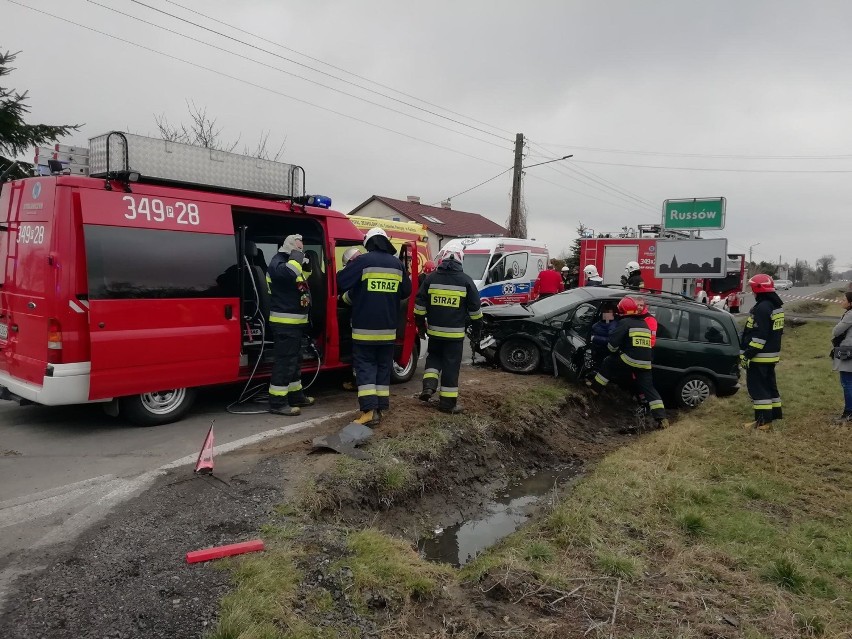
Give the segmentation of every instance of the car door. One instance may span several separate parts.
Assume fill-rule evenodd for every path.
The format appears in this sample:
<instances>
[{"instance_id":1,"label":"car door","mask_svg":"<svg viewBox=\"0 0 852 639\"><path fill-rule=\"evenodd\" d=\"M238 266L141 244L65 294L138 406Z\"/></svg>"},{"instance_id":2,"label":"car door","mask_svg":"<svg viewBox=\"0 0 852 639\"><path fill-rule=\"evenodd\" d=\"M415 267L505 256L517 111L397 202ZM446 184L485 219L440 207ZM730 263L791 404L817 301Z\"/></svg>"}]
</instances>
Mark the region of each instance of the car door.
<instances>
[{"instance_id":1,"label":"car door","mask_svg":"<svg viewBox=\"0 0 852 639\"><path fill-rule=\"evenodd\" d=\"M589 365L585 357L592 327L597 318L598 312L598 304L586 302L577 306L565 322L554 347L553 354L555 375L564 374L573 381L579 380L585 372Z\"/></svg>"},{"instance_id":2,"label":"car door","mask_svg":"<svg viewBox=\"0 0 852 639\"><path fill-rule=\"evenodd\" d=\"M222 275L237 261L230 207L214 203L180 201L167 197L130 194L114 191L83 191L80 198L88 282L87 304L91 347L91 376L90 399L117 397L162 390L234 382L239 373L240 343L239 299L225 291L218 283Z\"/></svg>"}]
</instances>

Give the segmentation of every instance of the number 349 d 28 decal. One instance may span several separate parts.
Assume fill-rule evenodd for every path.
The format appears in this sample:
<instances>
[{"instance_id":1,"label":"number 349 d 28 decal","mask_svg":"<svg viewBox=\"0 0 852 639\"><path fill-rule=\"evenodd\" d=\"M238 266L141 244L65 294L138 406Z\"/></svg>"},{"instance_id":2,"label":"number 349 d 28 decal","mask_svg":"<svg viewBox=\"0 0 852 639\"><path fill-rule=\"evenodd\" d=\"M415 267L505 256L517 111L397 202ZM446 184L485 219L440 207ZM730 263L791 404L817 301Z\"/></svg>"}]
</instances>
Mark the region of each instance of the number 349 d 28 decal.
<instances>
[{"instance_id":1,"label":"number 349 d 28 decal","mask_svg":"<svg viewBox=\"0 0 852 639\"><path fill-rule=\"evenodd\" d=\"M22 224L18 231L16 243L21 244L34 244L39 245L44 243L45 239L45 226L43 225Z\"/></svg>"},{"instance_id":2,"label":"number 349 d 28 decal","mask_svg":"<svg viewBox=\"0 0 852 639\"><path fill-rule=\"evenodd\" d=\"M161 200L156 198L140 197L126 195L122 199L128 206L123 216L129 220L144 219L154 222L174 221L176 224L198 226L201 220L198 204L177 201L172 204L166 204Z\"/></svg>"}]
</instances>

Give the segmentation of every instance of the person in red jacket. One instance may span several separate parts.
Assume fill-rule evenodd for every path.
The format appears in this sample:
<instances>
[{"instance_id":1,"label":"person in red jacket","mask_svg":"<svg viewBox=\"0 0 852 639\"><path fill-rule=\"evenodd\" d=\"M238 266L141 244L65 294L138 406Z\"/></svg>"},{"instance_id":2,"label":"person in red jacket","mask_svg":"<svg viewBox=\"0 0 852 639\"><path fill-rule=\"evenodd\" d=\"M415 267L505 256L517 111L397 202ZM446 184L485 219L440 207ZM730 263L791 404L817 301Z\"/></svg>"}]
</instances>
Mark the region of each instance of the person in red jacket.
<instances>
[{"instance_id":1,"label":"person in red jacket","mask_svg":"<svg viewBox=\"0 0 852 639\"><path fill-rule=\"evenodd\" d=\"M546 270L540 273L534 284L532 292L532 299L543 299L566 290L561 276L556 270L552 262L549 262Z\"/></svg>"},{"instance_id":2,"label":"person in red jacket","mask_svg":"<svg viewBox=\"0 0 852 639\"><path fill-rule=\"evenodd\" d=\"M655 346L657 335L658 323L655 317L651 315L645 299L640 296L633 296L639 307L639 311L638 315L646 324L651 331L651 348Z\"/></svg>"}]
</instances>

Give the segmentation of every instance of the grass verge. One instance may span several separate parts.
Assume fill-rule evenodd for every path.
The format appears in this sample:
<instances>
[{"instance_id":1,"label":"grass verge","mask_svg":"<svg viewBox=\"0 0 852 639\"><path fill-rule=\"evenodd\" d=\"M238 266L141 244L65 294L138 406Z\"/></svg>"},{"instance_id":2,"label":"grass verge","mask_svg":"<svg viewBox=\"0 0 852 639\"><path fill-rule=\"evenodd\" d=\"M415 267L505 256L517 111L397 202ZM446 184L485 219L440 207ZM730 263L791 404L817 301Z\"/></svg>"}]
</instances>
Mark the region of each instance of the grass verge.
<instances>
[{"instance_id":1,"label":"grass verge","mask_svg":"<svg viewBox=\"0 0 852 639\"><path fill-rule=\"evenodd\" d=\"M827 425L843 404L838 382L824 353L831 327L826 323L787 330L778 377L785 406L785 420L771 433L748 432L739 427L752 417L746 392L728 400L716 400L681 419L673 428L643 438L609 456L541 521L520 531L461 571L463 580L492 588L498 580L509 598L543 588L566 588L585 582L583 590L568 601L587 612L590 601L612 600L616 580L619 585L619 623L616 627L603 626L604 636L663 637L743 636L748 637L849 636L852 629L852 442L851 431ZM544 544L553 551L546 563L529 551L531 544Z\"/></svg>"}]
</instances>

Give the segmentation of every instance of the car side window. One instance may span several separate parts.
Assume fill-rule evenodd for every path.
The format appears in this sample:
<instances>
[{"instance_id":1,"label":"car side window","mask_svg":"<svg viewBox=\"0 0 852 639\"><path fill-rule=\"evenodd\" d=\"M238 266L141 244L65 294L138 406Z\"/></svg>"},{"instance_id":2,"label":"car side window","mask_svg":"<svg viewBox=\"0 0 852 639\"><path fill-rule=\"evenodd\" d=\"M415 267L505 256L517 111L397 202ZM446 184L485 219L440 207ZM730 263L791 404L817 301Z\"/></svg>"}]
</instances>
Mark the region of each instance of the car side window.
<instances>
[{"instance_id":1,"label":"car side window","mask_svg":"<svg viewBox=\"0 0 852 639\"><path fill-rule=\"evenodd\" d=\"M730 338L722 323L710 316L702 314L698 316L698 341L714 344L730 344Z\"/></svg>"},{"instance_id":2,"label":"car side window","mask_svg":"<svg viewBox=\"0 0 852 639\"><path fill-rule=\"evenodd\" d=\"M588 336L590 332L597 315L597 307L591 304L583 304L578 306L569 324L571 330L581 336Z\"/></svg>"},{"instance_id":3,"label":"car side window","mask_svg":"<svg viewBox=\"0 0 852 639\"><path fill-rule=\"evenodd\" d=\"M678 326L677 337L678 341L690 341L690 312L683 310L680 313L680 318L677 325Z\"/></svg>"},{"instance_id":4,"label":"car side window","mask_svg":"<svg viewBox=\"0 0 852 639\"><path fill-rule=\"evenodd\" d=\"M677 339L681 318L681 311L678 309L649 305L650 312L658 322L657 338L668 339Z\"/></svg>"}]
</instances>

